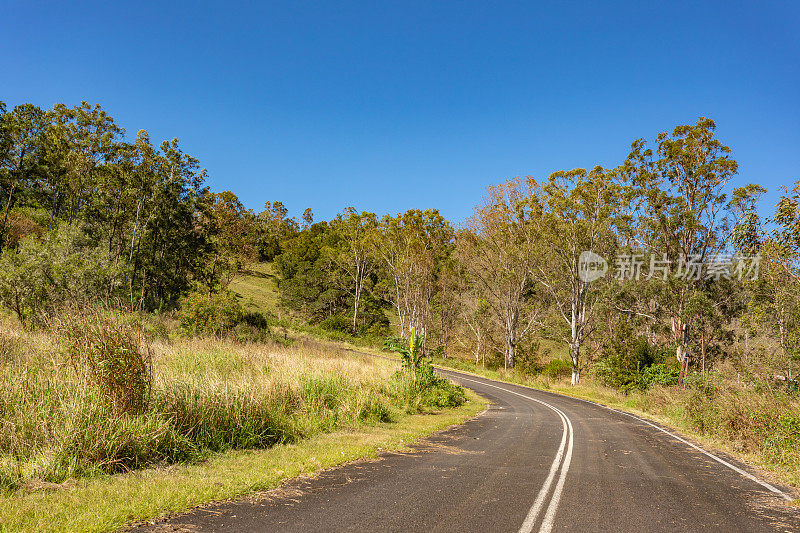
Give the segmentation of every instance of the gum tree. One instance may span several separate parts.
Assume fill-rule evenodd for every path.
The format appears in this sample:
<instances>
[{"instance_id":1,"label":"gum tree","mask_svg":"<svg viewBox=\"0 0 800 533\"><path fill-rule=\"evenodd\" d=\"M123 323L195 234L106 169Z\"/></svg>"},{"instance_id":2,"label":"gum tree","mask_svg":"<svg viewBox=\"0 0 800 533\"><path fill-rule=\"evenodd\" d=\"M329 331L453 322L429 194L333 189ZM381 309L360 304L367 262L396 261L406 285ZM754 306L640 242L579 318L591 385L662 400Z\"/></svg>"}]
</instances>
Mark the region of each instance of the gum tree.
<instances>
[{"instance_id":1,"label":"gum tree","mask_svg":"<svg viewBox=\"0 0 800 533\"><path fill-rule=\"evenodd\" d=\"M581 370L581 347L594 328L592 314L605 274L595 278L582 261L591 261L593 253L605 258L613 256L616 239L613 230L621 198L621 189L614 181L613 173L598 166L588 172L583 168L553 173L545 184L538 184L530 179L531 203L535 204L534 211L541 212L540 225L541 254L532 274L551 296L557 316L562 319L561 336L568 345L572 366L572 385L578 384Z\"/></svg>"},{"instance_id":2,"label":"gum tree","mask_svg":"<svg viewBox=\"0 0 800 533\"><path fill-rule=\"evenodd\" d=\"M501 333L503 340L500 347L504 353L505 368L514 367L518 345L531 331L539 316L540 300L535 297L536 283L533 277L538 252L537 227L535 223L539 214L532 211L527 194L526 184L517 178L498 186L490 186L487 195L457 237L458 254L469 282L474 289L476 297L487 305L496 329Z\"/></svg>"},{"instance_id":3,"label":"gum tree","mask_svg":"<svg viewBox=\"0 0 800 533\"><path fill-rule=\"evenodd\" d=\"M643 199L638 217L639 243L646 252L660 258L665 256L675 275L669 276L666 283L659 281L656 299L668 318L672 338L676 348L676 357L681 366L681 380L685 377L688 367L696 317L690 304L706 282L702 266L726 250L734 223L733 204L726 193L730 180L737 173L738 165L731 155L731 149L715 138L715 121L701 117L695 125L679 125L671 133L663 132L657 136L655 151L647 147L644 139L636 140L622 169ZM753 186L737 189L735 196L740 202L746 196L755 192Z\"/></svg>"}]
</instances>

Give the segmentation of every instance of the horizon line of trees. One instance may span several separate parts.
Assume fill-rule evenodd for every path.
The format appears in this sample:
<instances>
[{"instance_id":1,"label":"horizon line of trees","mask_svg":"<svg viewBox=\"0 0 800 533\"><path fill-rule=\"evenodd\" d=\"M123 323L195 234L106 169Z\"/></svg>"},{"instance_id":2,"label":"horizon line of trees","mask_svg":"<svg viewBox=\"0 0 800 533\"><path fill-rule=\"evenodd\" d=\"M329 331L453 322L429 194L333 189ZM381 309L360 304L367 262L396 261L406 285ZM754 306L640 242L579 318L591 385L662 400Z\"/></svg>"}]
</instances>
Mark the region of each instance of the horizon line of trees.
<instances>
[{"instance_id":1,"label":"horizon line of trees","mask_svg":"<svg viewBox=\"0 0 800 533\"><path fill-rule=\"evenodd\" d=\"M468 221L454 228L435 208L382 216L348 207L332 220L316 222L309 208L298 223L281 202L267 202L260 214L245 208L234 192L210 192L197 159L183 152L176 138L155 146L143 130L129 143L122 128L98 105L56 106L47 111L28 103L9 110L0 101L0 304L16 313L24 327L40 325L60 307L98 301L133 310L155 311L173 309L190 293L219 294L248 263L267 260L275 266L281 308L336 331L384 336L414 331L425 331L425 350L446 355L468 351L478 362L497 359L506 367L531 366L542 353L541 338L561 341L570 353L573 384L591 361L612 359L632 375L655 360L641 354L670 349L682 379L692 367L703 371L721 360L751 361L757 351L763 367L793 380L798 360L800 221L800 182L784 192L771 218L762 220L755 207L765 189L756 183L733 187L738 168L730 148L717 139L715 122L705 118L657 135L652 143L638 138L617 167L558 171L546 178L515 178L491 187ZM616 267L591 280L586 277L585 251L607 258L646 257L645 276L621 275ZM738 256L759 257L759 276L746 279L732 275L743 266ZM654 276L659 267L685 265L691 259L698 276ZM719 257L731 257L726 265L714 265Z\"/></svg>"}]
</instances>

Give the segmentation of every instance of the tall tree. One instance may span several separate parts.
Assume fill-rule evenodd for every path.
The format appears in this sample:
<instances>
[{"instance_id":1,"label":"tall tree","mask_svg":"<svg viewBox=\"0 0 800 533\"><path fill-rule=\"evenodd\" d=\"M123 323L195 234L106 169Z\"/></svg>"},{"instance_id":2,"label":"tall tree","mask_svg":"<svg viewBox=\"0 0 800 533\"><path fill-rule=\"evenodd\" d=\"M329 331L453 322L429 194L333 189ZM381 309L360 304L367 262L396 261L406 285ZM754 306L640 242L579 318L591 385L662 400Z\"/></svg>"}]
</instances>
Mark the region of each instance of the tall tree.
<instances>
[{"instance_id":1,"label":"tall tree","mask_svg":"<svg viewBox=\"0 0 800 533\"><path fill-rule=\"evenodd\" d=\"M421 332L429 323L433 299L439 288L439 273L451 251L454 232L447 220L435 209L411 210L394 216L385 215L380 222L374 243L375 256L380 259L385 280L383 293L385 298L396 309L401 335L407 336L413 328Z\"/></svg>"},{"instance_id":2,"label":"tall tree","mask_svg":"<svg viewBox=\"0 0 800 533\"><path fill-rule=\"evenodd\" d=\"M515 179L498 186L490 186L487 195L467 222L465 228L457 234L458 253L466 274L474 286L479 299L485 302L491 310L491 315L503 337L502 348L506 368L514 367L518 345L531 331L540 313L540 300L534 297L536 283L533 276L537 263L538 234L536 220L541 214L532 211L526 184L519 179Z\"/></svg>"},{"instance_id":3,"label":"tall tree","mask_svg":"<svg viewBox=\"0 0 800 533\"><path fill-rule=\"evenodd\" d=\"M598 166L588 172L584 168L553 173L545 184L540 185L530 180L531 201L535 212L541 212L539 237L542 244L533 274L550 295L556 312L563 320L562 337L567 343L572 363L572 385L578 384L582 367L581 347L594 328L592 313L599 287L608 277L603 275L596 278L585 262L597 261L593 254L602 257L612 257L616 246L614 227L622 196L620 187L614 182L614 174Z\"/></svg>"},{"instance_id":4,"label":"tall tree","mask_svg":"<svg viewBox=\"0 0 800 533\"><path fill-rule=\"evenodd\" d=\"M665 258L675 268L678 275L669 277L666 283L661 283L658 298L660 305L668 315L677 359L681 365L681 379L685 376L691 356L690 351L694 318L687 308L695 293L701 290L704 275L703 266L726 249L732 230L731 203L725 192L730 180L737 173L738 165L731 155L731 149L715 138L716 125L713 120L700 117L696 124L677 126L671 134L665 132L658 135L656 152L648 148L643 138L634 143L622 171L628 173L632 183L638 187L645 200L639 217L641 242L649 252Z\"/></svg>"},{"instance_id":5,"label":"tall tree","mask_svg":"<svg viewBox=\"0 0 800 533\"><path fill-rule=\"evenodd\" d=\"M366 212L359 213L354 207L348 207L331 222L331 228L339 239L337 245L328 250L328 258L332 267L340 273L335 279L340 280L343 289L350 293L353 303L353 318L352 329L355 334L358 329L358 318L360 306L367 282L376 269L377 263L374 256L372 244L377 223L375 214Z\"/></svg>"}]
</instances>

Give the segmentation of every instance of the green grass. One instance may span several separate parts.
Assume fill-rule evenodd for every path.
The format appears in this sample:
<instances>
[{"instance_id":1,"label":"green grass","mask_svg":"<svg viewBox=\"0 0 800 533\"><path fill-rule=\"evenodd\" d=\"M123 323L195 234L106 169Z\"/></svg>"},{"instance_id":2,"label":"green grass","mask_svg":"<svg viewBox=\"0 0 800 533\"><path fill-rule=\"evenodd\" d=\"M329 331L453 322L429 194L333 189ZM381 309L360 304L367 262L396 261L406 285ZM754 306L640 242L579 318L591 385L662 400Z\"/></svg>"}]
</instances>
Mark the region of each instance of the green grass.
<instances>
[{"instance_id":1,"label":"green grass","mask_svg":"<svg viewBox=\"0 0 800 533\"><path fill-rule=\"evenodd\" d=\"M484 409L485 401L468 391L468 402L457 408L430 414L404 415L395 423L377 425L322 434L295 444L279 445L267 450L232 451L215 455L202 463L149 469L123 474L67 482L62 486L26 490L10 496L0 496L0 531L110 531L135 521L142 521L191 508L207 502L234 498L277 487L285 480L345 463L359 458L374 457L382 450L399 450L418 439L448 426L460 423Z\"/></svg>"},{"instance_id":2,"label":"green grass","mask_svg":"<svg viewBox=\"0 0 800 533\"><path fill-rule=\"evenodd\" d=\"M249 265L234 277L228 287L232 291L239 296L248 310L265 312L270 311L275 313L278 299L275 274L271 263L254 263Z\"/></svg>"}]
</instances>

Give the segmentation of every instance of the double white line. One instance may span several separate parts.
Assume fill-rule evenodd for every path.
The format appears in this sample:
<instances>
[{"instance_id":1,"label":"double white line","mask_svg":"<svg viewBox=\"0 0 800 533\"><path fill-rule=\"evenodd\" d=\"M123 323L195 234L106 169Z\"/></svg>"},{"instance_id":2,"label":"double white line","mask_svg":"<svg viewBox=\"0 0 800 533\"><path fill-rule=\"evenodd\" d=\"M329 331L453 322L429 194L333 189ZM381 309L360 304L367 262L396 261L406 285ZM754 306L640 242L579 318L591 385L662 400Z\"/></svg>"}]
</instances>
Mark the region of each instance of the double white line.
<instances>
[{"instance_id":1,"label":"double white line","mask_svg":"<svg viewBox=\"0 0 800 533\"><path fill-rule=\"evenodd\" d=\"M552 493L539 529L539 533L549 533L553 528L555 515L559 504L568 470L570 466L573 448L573 428L570 420L563 411L543 401L517 392L482 381L473 380L459 375L459 379L495 388L541 404L555 412L560 417L563 427L561 443L549 471L548 475L518 533L532 533L537 519L545 504L560 466L560 472L555 488Z\"/></svg>"}]
</instances>

